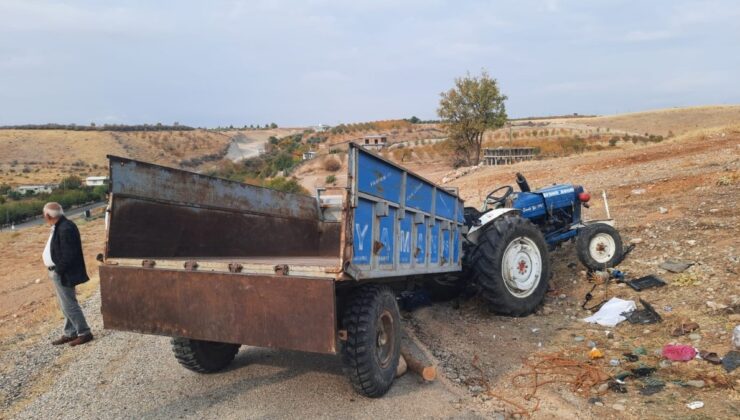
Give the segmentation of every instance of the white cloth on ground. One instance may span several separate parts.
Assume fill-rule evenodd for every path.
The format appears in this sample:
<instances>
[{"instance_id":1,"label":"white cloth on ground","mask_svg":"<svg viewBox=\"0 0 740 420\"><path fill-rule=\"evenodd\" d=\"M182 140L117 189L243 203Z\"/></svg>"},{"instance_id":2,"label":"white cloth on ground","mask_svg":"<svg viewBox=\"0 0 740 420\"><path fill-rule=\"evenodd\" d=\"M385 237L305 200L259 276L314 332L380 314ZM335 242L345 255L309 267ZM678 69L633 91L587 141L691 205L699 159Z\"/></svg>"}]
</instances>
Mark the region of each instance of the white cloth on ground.
<instances>
[{"instance_id":1,"label":"white cloth on ground","mask_svg":"<svg viewBox=\"0 0 740 420\"><path fill-rule=\"evenodd\" d=\"M625 320L626 318L620 314L627 312L630 312L636 309L636 305L634 301L630 300L625 300L615 297L614 297L608 301L595 313L591 316L583 319L583 321L591 323L596 323L603 326L612 327Z\"/></svg>"}]
</instances>

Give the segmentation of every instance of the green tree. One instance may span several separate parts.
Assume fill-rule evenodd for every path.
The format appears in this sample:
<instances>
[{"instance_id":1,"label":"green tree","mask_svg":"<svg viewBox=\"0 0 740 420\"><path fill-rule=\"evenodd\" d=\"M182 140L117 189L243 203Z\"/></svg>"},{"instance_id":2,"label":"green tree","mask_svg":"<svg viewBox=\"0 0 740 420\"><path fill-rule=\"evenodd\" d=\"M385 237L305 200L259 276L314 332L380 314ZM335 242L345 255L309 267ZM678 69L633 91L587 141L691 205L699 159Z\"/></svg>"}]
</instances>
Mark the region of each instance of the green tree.
<instances>
[{"instance_id":1,"label":"green tree","mask_svg":"<svg viewBox=\"0 0 740 420\"><path fill-rule=\"evenodd\" d=\"M455 87L441 94L441 99L437 112L451 140L458 162L468 165L475 165L479 163L484 132L489 129L495 129L503 127L507 120L507 116L504 103L507 98L500 90L497 81L490 76L484 69L479 77L469 75L455 79Z\"/></svg>"},{"instance_id":2,"label":"green tree","mask_svg":"<svg viewBox=\"0 0 740 420\"><path fill-rule=\"evenodd\" d=\"M60 181L59 187L63 189L78 189L82 188L83 184L81 178L75 175L71 175L64 178Z\"/></svg>"},{"instance_id":3,"label":"green tree","mask_svg":"<svg viewBox=\"0 0 740 420\"><path fill-rule=\"evenodd\" d=\"M278 128L278 125L277 124L273 122L274 123L271 123L269 127L272 129L274 129Z\"/></svg>"}]
</instances>

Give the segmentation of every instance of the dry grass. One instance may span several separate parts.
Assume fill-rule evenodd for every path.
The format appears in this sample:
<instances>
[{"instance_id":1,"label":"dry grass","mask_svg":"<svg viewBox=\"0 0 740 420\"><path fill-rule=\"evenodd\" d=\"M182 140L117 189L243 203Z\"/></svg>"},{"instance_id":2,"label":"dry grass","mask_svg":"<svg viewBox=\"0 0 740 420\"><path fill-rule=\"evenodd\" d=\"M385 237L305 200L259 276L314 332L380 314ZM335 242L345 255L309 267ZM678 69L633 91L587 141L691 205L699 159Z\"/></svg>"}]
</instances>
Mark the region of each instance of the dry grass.
<instances>
[{"instance_id":1,"label":"dry grass","mask_svg":"<svg viewBox=\"0 0 740 420\"><path fill-rule=\"evenodd\" d=\"M177 167L182 161L219 153L229 146L230 136L222 133L200 130L186 131L138 132L100 132L53 130L0 130L0 183L8 183L12 185L22 184L56 182L61 178L69 174L75 174L80 176L103 175L107 173L107 154L118 155Z\"/></svg>"},{"instance_id":2,"label":"dry grass","mask_svg":"<svg viewBox=\"0 0 740 420\"><path fill-rule=\"evenodd\" d=\"M666 136L671 132L676 135L699 129L731 125L740 123L740 105L729 105L727 106L707 106L667 109L589 118L578 118L563 120L572 123L581 124L592 127L602 127L639 133L659 134Z\"/></svg>"}]
</instances>

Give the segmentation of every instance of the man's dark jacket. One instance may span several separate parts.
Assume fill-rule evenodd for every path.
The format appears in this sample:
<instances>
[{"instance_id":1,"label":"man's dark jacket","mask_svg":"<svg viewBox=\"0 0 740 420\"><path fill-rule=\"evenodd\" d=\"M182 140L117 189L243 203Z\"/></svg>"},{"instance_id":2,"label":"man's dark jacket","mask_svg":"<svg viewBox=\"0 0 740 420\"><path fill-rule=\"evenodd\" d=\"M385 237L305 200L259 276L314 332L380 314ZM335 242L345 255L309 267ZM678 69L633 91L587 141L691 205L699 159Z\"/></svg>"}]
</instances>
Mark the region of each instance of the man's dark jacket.
<instances>
[{"instance_id":1,"label":"man's dark jacket","mask_svg":"<svg viewBox=\"0 0 740 420\"><path fill-rule=\"evenodd\" d=\"M85 282L89 280L86 270L79 231L76 225L62 215L56 223L50 246L51 257L55 265L55 271L60 276L62 285L68 287L72 287Z\"/></svg>"}]
</instances>

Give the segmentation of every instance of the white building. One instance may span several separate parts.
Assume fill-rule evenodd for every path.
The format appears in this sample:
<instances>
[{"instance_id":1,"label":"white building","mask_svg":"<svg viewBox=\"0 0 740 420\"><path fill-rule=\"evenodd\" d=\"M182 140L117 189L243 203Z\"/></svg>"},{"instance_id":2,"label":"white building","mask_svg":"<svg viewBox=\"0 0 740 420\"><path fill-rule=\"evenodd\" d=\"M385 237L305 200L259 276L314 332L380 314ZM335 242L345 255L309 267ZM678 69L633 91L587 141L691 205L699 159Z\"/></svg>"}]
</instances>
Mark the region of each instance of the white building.
<instances>
[{"instance_id":1,"label":"white building","mask_svg":"<svg viewBox=\"0 0 740 420\"><path fill-rule=\"evenodd\" d=\"M317 156L317 152L315 151L308 151L303 153L302 158L304 161L307 160L313 159Z\"/></svg>"},{"instance_id":2,"label":"white building","mask_svg":"<svg viewBox=\"0 0 740 420\"><path fill-rule=\"evenodd\" d=\"M365 136L362 141L361 144L364 148L374 150L379 150L385 148L388 140L386 135L371 135L369 136Z\"/></svg>"},{"instance_id":3,"label":"white building","mask_svg":"<svg viewBox=\"0 0 740 420\"><path fill-rule=\"evenodd\" d=\"M85 183L86 186L97 186L106 185L108 181L108 177L106 176L90 176L86 178Z\"/></svg>"},{"instance_id":4,"label":"white building","mask_svg":"<svg viewBox=\"0 0 740 420\"><path fill-rule=\"evenodd\" d=\"M58 186L55 184L39 184L37 185L22 185L16 188L17 191L22 194L25 194L30 191L35 194L42 193L51 193L53 189Z\"/></svg>"}]
</instances>

